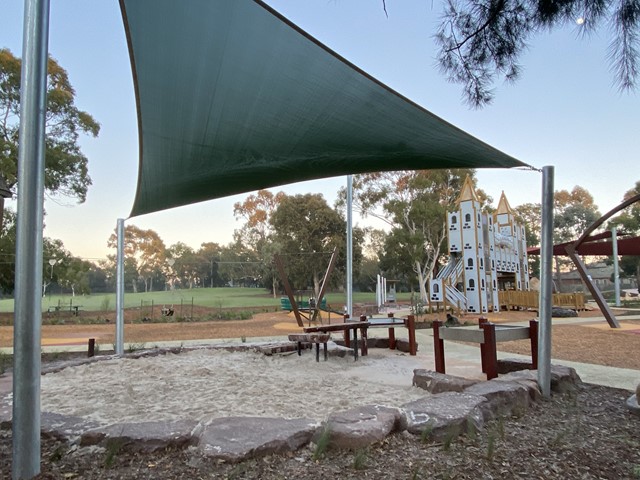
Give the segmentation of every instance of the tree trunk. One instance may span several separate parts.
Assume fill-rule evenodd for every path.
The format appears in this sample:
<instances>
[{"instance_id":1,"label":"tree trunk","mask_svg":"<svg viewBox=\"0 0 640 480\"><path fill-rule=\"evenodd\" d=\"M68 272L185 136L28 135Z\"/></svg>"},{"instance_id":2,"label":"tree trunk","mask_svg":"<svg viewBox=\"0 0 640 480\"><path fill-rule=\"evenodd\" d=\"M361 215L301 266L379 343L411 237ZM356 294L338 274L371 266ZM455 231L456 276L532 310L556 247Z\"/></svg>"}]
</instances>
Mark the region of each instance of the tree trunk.
<instances>
[{"instance_id":1,"label":"tree trunk","mask_svg":"<svg viewBox=\"0 0 640 480\"><path fill-rule=\"evenodd\" d=\"M424 273L419 261L416 260L415 264L416 270L417 275L418 275L420 295L421 302L426 303L427 301L426 282L428 278Z\"/></svg>"}]
</instances>

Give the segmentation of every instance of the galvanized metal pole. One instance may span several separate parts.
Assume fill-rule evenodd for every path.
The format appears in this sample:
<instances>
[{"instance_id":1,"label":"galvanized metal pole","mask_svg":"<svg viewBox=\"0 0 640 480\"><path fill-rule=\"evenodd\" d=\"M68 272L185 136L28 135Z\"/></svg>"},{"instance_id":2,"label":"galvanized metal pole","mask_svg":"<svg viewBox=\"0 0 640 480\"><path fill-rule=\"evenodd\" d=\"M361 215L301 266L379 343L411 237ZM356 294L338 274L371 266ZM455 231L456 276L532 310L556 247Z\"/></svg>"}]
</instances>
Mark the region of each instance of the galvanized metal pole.
<instances>
[{"instance_id":1,"label":"galvanized metal pole","mask_svg":"<svg viewBox=\"0 0 640 480\"><path fill-rule=\"evenodd\" d=\"M618 255L617 232L617 227L613 225L612 230L612 249L614 269L614 280L615 302L616 307L621 307L620 294L620 285L619 270Z\"/></svg>"},{"instance_id":2,"label":"galvanized metal pole","mask_svg":"<svg viewBox=\"0 0 640 480\"><path fill-rule=\"evenodd\" d=\"M13 408L13 436L12 479L31 479L40 473L40 378L41 370L40 349L42 312L41 308L43 245L43 223L46 95L48 46L49 0L25 0L21 81L20 127L18 161L18 187L14 327Z\"/></svg>"},{"instance_id":3,"label":"galvanized metal pole","mask_svg":"<svg viewBox=\"0 0 640 480\"><path fill-rule=\"evenodd\" d=\"M116 269L116 332L115 353L118 355L124 355L124 219L117 219L117 246Z\"/></svg>"},{"instance_id":4,"label":"galvanized metal pole","mask_svg":"<svg viewBox=\"0 0 640 480\"><path fill-rule=\"evenodd\" d=\"M543 175L542 190L542 202L541 249L539 311L538 383L544 397L550 398L551 370L551 344L552 282L553 233L554 170L554 166L545 166L542 170Z\"/></svg>"},{"instance_id":5,"label":"galvanized metal pole","mask_svg":"<svg viewBox=\"0 0 640 480\"><path fill-rule=\"evenodd\" d=\"M352 265L353 261L352 228L352 214L353 192L353 182L352 175L347 175L347 230L346 234L347 238L347 260L346 271L347 309L346 313L351 317L353 312L353 290Z\"/></svg>"}]
</instances>

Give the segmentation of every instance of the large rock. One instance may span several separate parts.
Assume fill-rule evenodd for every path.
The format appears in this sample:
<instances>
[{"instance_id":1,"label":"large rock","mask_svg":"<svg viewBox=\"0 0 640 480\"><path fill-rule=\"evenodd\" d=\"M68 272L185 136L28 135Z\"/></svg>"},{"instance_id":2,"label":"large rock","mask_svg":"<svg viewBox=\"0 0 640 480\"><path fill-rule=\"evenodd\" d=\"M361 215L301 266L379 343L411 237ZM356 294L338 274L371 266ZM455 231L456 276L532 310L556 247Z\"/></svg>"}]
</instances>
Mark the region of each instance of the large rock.
<instances>
[{"instance_id":1,"label":"large rock","mask_svg":"<svg viewBox=\"0 0 640 480\"><path fill-rule=\"evenodd\" d=\"M309 443L319 427L315 421L308 419L289 419L253 417L227 417L214 419L208 423L199 425L194 431L194 435L198 437L197 448L205 455L218 460L234 463L250 458L277 453L292 452Z\"/></svg>"},{"instance_id":2,"label":"large rock","mask_svg":"<svg viewBox=\"0 0 640 480\"><path fill-rule=\"evenodd\" d=\"M525 359L513 358L507 358L505 359L498 359L497 364L497 368L498 374L505 374L517 371L526 370L530 370L532 367L532 362Z\"/></svg>"},{"instance_id":3,"label":"large rock","mask_svg":"<svg viewBox=\"0 0 640 480\"><path fill-rule=\"evenodd\" d=\"M97 423L82 417L64 415L46 411L41 413L41 431L44 436L54 438L61 440L71 440L81 436L85 432L89 430L95 429L101 426Z\"/></svg>"},{"instance_id":4,"label":"large rock","mask_svg":"<svg viewBox=\"0 0 640 480\"><path fill-rule=\"evenodd\" d=\"M481 396L489 401L481 405L485 420L503 416L509 416L513 414L523 415L531 404L531 398L528 387L517 382L496 381L492 380L491 381L479 382L467 388L465 393Z\"/></svg>"},{"instance_id":5,"label":"large rock","mask_svg":"<svg viewBox=\"0 0 640 480\"><path fill-rule=\"evenodd\" d=\"M574 368L558 365L551 365L550 374L550 378L551 390L558 393L565 393L574 390L581 380ZM506 375L499 377L499 380L516 381L528 381L537 383L538 377L538 370L524 370L510 373Z\"/></svg>"},{"instance_id":6,"label":"large rock","mask_svg":"<svg viewBox=\"0 0 640 480\"><path fill-rule=\"evenodd\" d=\"M396 349L402 352L406 353L410 353L410 348L409 341L404 339L396 339ZM419 346L416 342L416 351L418 351L419 347Z\"/></svg>"},{"instance_id":7,"label":"large rock","mask_svg":"<svg viewBox=\"0 0 640 480\"><path fill-rule=\"evenodd\" d=\"M180 420L167 422L162 421L150 422L116 424L88 431L82 434L79 445L84 446L101 444L105 445L111 442L117 442L123 447L130 451L143 452L151 452L161 450L169 447L184 448L196 442L191 433L199 423L189 420Z\"/></svg>"},{"instance_id":8,"label":"large rock","mask_svg":"<svg viewBox=\"0 0 640 480\"><path fill-rule=\"evenodd\" d=\"M373 443L381 441L388 435L399 428L402 415L400 409L374 405L369 405L331 414L328 418L325 427L329 433L329 446L333 448L350 449L354 450L365 447ZM315 442L324 432L319 430L314 439Z\"/></svg>"},{"instance_id":9,"label":"large rock","mask_svg":"<svg viewBox=\"0 0 640 480\"><path fill-rule=\"evenodd\" d=\"M552 307L552 311L551 313L552 317L557 318L565 318L578 317L578 313L574 310L560 307Z\"/></svg>"},{"instance_id":10,"label":"large rock","mask_svg":"<svg viewBox=\"0 0 640 480\"><path fill-rule=\"evenodd\" d=\"M462 392L467 388L477 383L478 381L441 373L424 369L414 369L413 385L434 394L445 392Z\"/></svg>"},{"instance_id":11,"label":"large rock","mask_svg":"<svg viewBox=\"0 0 640 480\"><path fill-rule=\"evenodd\" d=\"M447 392L429 396L406 404L401 407L406 413L402 420L401 428L415 434L423 434L436 441L455 438L459 434L469 431L470 429L479 430L485 424L481 406L488 401L484 397L465 393L451 392Z\"/></svg>"}]
</instances>

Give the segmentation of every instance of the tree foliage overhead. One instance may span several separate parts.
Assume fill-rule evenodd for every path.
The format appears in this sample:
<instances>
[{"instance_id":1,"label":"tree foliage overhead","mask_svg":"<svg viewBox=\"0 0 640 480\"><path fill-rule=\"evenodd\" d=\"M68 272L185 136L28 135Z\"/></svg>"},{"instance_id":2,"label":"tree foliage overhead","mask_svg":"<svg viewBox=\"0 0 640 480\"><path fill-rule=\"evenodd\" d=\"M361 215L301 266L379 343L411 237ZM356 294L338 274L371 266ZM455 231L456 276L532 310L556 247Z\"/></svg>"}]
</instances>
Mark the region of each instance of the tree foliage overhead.
<instances>
[{"instance_id":1,"label":"tree foliage overhead","mask_svg":"<svg viewBox=\"0 0 640 480\"><path fill-rule=\"evenodd\" d=\"M45 124L45 190L50 194L55 194L77 199L80 203L85 201L88 188L92 184L88 169L88 160L82 152L77 142L81 133L97 137L100 127L91 115L77 108L74 102L75 92L69 80L67 72L52 58L48 58L47 109ZM7 49L0 49L0 174L15 196L16 192L20 104L21 59L17 58Z\"/></svg>"},{"instance_id":2,"label":"tree foliage overhead","mask_svg":"<svg viewBox=\"0 0 640 480\"><path fill-rule=\"evenodd\" d=\"M464 98L472 107L481 107L491 102L493 97L493 86L500 77L509 82L516 80L522 71L517 61L527 47L527 41L537 33L569 24L577 25L582 33L587 34L600 29L609 28L611 32L609 51L610 66L620 90L633 90L638 84L640 24L640 0L540 0L536 1L520 0L446 0L442 17L435 39L440 49L437 56L440 68L451 81L462 85Z\"/></svg>"}]
</instances>

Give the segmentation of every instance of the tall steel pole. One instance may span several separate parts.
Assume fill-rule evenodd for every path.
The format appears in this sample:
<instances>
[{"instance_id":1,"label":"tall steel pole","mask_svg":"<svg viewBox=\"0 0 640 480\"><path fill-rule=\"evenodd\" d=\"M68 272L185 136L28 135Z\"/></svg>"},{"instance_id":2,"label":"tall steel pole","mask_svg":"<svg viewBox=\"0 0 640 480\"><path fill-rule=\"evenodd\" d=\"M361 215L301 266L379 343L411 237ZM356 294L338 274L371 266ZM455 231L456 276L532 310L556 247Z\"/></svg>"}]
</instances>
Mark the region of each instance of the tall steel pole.
<instances>
[{"instance_id":1,"label":"tall steel pole","mask_svg":"<svg viewBox=\"0 0 640 480\"><path fill-rule=\"evenodd\" d=\"M542 188L542 200L541 251L540 276L541 277L539 303L539 332L538 383L544 397L550 398L551 370L551 352L552 275L553 239L553 208L554 186L554 166L545 166L542 170L543 175Z\"/></svg>"},{"instance_id":2,"label":"tall steel pole","mask_svg":"<svg viewBox=\"0 0 640 480\"><path fill-rule=\"evenodd\" d=\"M13 404L13 434L12 479L31 479L40 473L40 381L41 367L40 352L42 308L41 301L43 266L43 224L46 96L48 47L49 0L25 0L21 80L20 125L18 161L18 193L17 214L14 334Z\"/></svg>"},{"instance_id":3,"label":"tall steel pole","mask_svg":"<svg viewBox=\"0 0 640 480\"><path fill-rule=\"evenodd\" d=\"M612 248L614 271L614 280L615 302L616 307L621 307L620 294L620 279L619 274L618 251L617 234L617 230L616 226L612 226Z\"/></svg>"},{"instance_id":4,"label":"tall steel pole","mask_svg":"<svg viewBox=\"0 0 640 480\"><path fill-rule=\"evenodd\" d=\"M117 245L116 268L116 332L115 353L118 355L124 355L124 219L117 219Z\"/></svg>"},{"instance_id":5,"label":"tall steel pole","mask_svg":"<svg viewBox=\"0 0 640 480\"><path fill-rule=\"evenodd\" d=\"M352 214L353 192L353 182L352 175L347 175L347 230L346 234L347 240L347 258L346 273L347 313L351 318L353 311L353 286L352 269L353 257L352 234Z\"/></svg>"}]
</instances>

